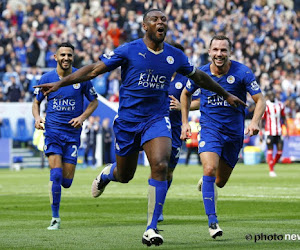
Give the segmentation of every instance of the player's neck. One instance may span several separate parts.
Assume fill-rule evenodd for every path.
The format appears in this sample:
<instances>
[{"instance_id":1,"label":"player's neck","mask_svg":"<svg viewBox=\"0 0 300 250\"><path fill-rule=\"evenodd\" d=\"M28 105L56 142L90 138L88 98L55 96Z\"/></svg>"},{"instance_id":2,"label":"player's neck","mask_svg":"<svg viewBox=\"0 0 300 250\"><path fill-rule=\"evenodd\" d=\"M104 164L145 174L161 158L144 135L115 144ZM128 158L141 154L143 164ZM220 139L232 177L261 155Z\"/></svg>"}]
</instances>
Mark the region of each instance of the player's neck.
<instances>
[{"instance_id":1,"label":"player's neck","mask_svg":"<svg viewBox=\"0 0 300 250\"><path fill-rule=\"evenodd\" d=\"M217 67L215 64L211 63L210 68L210 72L211 70L212 75L219 77L220 77L227 74L230 69L231 63L231 61L230 61L221 67Z\"/></svg>"},{"instance_id":2,"label":"player's neck","mask_svg":"<svg viewBox=\"0 0 300 250\"><path fill-rule=\"evenodd\" d=\"M143 40L148 49L152 50L156 52L161 51L163 48L163 42L159 43L153 41L147 37L144 37Z\"/></svg>"},{"instance_id":3,"label":"player's neck","mask_svg":"<svg viewBox=\"0 0 300 250\"><path fill-rule=\"evenodd\" d=\"M67 76L71 74L72 72L72 68L67 69L69 70L64 70L59 67L57 67L56 70L59 77L60 78L66 77Z\"/></svg>"},{"instance_id":4,"label":"player's neck","mask_svg":"<svg viewBox=\"0 0 300 250\"><path fill-rule=\"evenodd\" d=\"M174 72L174 73L171 78L171 82L172 81L174 80L177 73L178 72Z\"/></svg>"}]
</instances>

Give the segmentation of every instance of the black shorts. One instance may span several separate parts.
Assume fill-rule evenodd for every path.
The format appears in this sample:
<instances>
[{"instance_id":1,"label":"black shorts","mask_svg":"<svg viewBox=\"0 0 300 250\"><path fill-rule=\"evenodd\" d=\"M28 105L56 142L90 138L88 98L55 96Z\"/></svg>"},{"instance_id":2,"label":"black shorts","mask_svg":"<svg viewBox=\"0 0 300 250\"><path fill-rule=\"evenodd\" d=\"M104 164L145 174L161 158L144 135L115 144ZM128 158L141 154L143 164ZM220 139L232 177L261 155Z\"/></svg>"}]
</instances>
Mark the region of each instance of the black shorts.
<instances>
[{"instance_id":1,"label":"black shorts","mask_svg":"<svg viewBox=\"0 0 300 250\"><path fill-rule=\"evenodd\" d=\"M268 135L267 138L266 142L268 143L266 144L276 144L276 145L280 143L282 144L283 143L282 136L274 136Z\"/></svg>"}]
</instances>

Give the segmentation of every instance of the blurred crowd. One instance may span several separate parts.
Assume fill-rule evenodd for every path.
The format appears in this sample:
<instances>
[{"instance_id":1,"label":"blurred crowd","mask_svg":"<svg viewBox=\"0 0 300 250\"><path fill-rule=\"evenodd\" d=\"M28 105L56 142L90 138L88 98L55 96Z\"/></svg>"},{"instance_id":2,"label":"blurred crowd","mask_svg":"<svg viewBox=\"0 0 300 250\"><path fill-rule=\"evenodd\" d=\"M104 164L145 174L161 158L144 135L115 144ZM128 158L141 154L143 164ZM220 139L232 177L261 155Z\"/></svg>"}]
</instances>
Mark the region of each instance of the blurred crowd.
<instances>
[{"instance_id":1,"label":"blurred crowd","mask_svg":"<svg viewBox=\"0 0 300 250\"><path fill-rule=\"evenodd\" d=\"M231 0L127 0L8 0L1 0L0 7L0 101L11 102L24 102L32 101L33 86L37 84L42 74L56 66L54 55L57 43L69 41L75 46L75 54L74 67L78 68L96 61L101 54L110 52L122 43L134 40L143 36L142 23L143 13L150 8L158 8L164 11L169 17L169 29L167 33L167 42L175 41L183 45L191 62L198 66L205 64L209 60L207 51L211 37L215 34L225 34L231 39L234 45L232 59L242 62L251 68L255 74L263 90L273 89L276 93L278 99L286 103L288 117L294 118L300 110L300 6L299 0ZM94 78L93 83L98 93L115 102L119 101L120 69Z\"/></svg>"}]
</instances>

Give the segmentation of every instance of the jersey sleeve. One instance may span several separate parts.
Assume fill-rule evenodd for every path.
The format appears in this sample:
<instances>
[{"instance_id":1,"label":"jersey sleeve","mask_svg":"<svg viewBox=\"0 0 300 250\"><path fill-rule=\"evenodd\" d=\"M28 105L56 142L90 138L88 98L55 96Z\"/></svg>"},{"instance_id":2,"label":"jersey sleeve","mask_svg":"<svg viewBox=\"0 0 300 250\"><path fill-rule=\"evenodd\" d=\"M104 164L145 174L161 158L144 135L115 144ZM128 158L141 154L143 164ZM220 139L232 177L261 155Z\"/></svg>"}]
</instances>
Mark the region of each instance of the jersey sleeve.
<instances>
[{"instance_id":1,"label":"jersey sleeve","mask_svg":"<svg viewBox=\"0 0 300 250\"><path fill-rule=\"evenodd\" d=\"M34 93L33 93L35 96L38 102L42 102L45 97L40 88L35 88L34 91ZM50 82L45 80L47 79L43 76L42 76L39 81L38 85L46 83Z\"/></svg>"},{"instance_id":2,"label":"jersey sleeve","mask_svg":"<svg viewBox=\"0 0 300 250\"><path fill-rule=\"evenodd\" d=\"M189 80L190 81L187 81L185 89L186 87L187 91L194 95L197 91L199 95L198 99L199 97L200 99L200 89L199 87L195 85L193 81ZM198 98L194 98L192 99L196 99Z\"/></svg>"},{"instance_id":3,"label":"jersey sleeve","mask_svg":"<svg viewBox=\"0 0 300 250\"><path fill-rule=\"evenodd\" d=\"M196 100L201 98L200 97L201 91L199 87L193 94L192 96L192 100Z\"/></svg>"},{"instance_id":4,"label":"jersey sleeve","mask_svg":"<svg viewBox=\"0 0 300 250\"><path fill-rule=\"evenodd\" d=\"M90 102L96 99L97 99L97 93L91 82L92 81L88 81L86 82L85 83L83 88L83 92L86 97Z\"/></svg>"},{"instance_id":5,"label":"jersey sleeve","mask_svg":"<svg viewBox=\"0 0 300 250\"><path fill-rule=\"evenodd\" d=\"M194 74L196 70L196 67L190 62L188 58L184 53L180 51L181 53L179 55L180 60L182 63L177 72L183 75L188 77Z\"/></svg>"},{"instance_id":6,"label":"jersey sleeve","mask_svg":"<svg viewBox=\"0 0 300 250\"><path fill-rule=\"evenodd\" d=\"M102 54L104 55L100 56L100 60L109 68L109 71L111 71L122 65L127 63L128 47L129 47L128 43L127 43L120 46L113 51L108 54Z\"/></svg>"},{"instance_id":7,"label":"jersey sleeve","mask_svg":"<svg viewBox=\"0 0 300 250\"><path fill-rule=\"evenodd\" d=\"M247 93L248 91L251 96L252 96L256 94L261 93L261 91L260 87L255 78L255 76L252 71L248 68L247 67L244 77L244 79L246 86Z\"/></svg>"}]
</instances>

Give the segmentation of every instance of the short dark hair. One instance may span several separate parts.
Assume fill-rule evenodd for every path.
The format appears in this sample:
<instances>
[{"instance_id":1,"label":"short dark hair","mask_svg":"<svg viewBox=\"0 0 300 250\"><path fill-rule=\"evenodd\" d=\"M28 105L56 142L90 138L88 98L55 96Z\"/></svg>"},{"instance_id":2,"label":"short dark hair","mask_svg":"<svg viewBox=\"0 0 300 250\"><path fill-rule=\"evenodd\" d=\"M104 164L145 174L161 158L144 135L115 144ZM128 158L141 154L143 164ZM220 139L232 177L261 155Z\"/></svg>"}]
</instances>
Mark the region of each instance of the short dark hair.
<instances>
[{"instance_id":1,"label":"short dark hair","mask_svg":"<svg viewBox=\"0 0 300 250\"><path fill-rule=\"evenodd\" d=\"M169 43L174 47L177 48L184 52L184 48L180 43L172 42L173 43Z\"/></svg>"},{"instance_id":2,"label":"short dark hair","mask_svg":"<svg viewBox=\"0 0 300 250\"><path fill-rule=\"evenodd\" d=\"M72 49L74 52L74 46L69 42L64 42L57 45L57 50L62 47L68 47Z\"/></svg>"},{"instance_id":3,"label":"short dark hair","mask_svg":"<svg viewBox=\"0 0 300 250\"><path fill-rule=\"evenodd\" d=\"M213 37L210 42L209 46L210 48L213 41L214 40L227 40L229 45L230 49L232 49L232 43L228 37L223 35L217 35L213 36Z\"/></svg>"},{"instance_id":4,"label":"short dark hair","mask_svg":"<svg viewBox=\"0 0 300 250\"><path fill-rule=\"evenodd\" d=\"M143 16L143 23L147 17L147 15L151 12L156 11L163 12L159 9L150 9L146 11Z\"/></svg>"}]
</instances>

